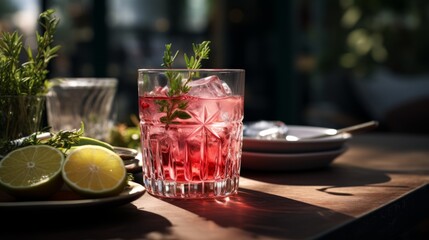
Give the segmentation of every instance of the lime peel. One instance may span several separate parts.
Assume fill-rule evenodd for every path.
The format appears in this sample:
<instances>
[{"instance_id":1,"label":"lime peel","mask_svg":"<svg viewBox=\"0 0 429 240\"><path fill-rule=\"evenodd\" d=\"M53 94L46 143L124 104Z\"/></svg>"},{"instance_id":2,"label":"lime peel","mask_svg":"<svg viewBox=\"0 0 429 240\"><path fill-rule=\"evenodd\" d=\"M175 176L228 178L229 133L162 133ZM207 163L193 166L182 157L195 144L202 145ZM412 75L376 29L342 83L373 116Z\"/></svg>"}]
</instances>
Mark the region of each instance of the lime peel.
<instances>
[{"instance_id":1,"label":"lime peel","mask_svg":"<svg viewBox=\"0 0 429 240\"><path fill-rule=\"evenodd\" d=\"M108 143L94 138L82 136L80 136L78 142L75 146L93 145L101 146L108 149L112 151L114 151L114 150L113 146Z\"/></svg>"}]
</instances>

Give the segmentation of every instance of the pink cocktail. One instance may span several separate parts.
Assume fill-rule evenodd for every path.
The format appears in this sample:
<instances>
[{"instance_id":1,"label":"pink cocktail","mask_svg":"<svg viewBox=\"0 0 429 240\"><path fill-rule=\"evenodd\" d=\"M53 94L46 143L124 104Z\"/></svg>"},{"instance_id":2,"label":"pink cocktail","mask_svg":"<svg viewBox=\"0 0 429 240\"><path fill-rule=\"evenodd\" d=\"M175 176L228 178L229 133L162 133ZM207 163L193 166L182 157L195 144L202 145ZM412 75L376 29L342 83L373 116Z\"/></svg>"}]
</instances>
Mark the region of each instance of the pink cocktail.
<instances>
[{"instance_id":1,"label":"pink cocktail","mask_svg":"<svg viewBox=\"0 0 429 240\"><path fill-rule=\"evenodd\" d=\"M169 85L164 80L165 69L160 70L139 70L139 111L142 142L143 172L143 180L148 192L156 196L174 198L209 198L224 197L237 193L239 183L243 127L242 123L244 106L244 70L196 70L198 78L193 79L189 84L190 92L176 96L168 96ZM189 70L174 70L181 73L185 80L189 75Z\"/></svg>"}]
</instances>

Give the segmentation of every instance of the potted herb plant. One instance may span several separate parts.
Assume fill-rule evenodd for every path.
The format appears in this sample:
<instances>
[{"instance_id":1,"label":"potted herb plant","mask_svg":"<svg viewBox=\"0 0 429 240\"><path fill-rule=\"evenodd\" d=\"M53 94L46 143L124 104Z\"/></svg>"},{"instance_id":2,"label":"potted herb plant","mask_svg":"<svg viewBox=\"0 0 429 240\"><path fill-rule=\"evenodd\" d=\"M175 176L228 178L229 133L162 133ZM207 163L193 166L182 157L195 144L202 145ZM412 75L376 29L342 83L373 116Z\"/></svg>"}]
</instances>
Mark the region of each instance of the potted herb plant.
<instances>
[{"instance_id":1,"label":"potted herb plant","mask_svg":"<svg viewBox=\"0 0 429 240\"><path fill-rule=\"evenodd\" d=\"M24 48L23 45L22 36L16 31L12 33L6 32L1 33L0 40L0 156L4 150L4 146L12 140L27 136L39 130L43 111L45 104L45 96L49 89L49 81L47 78L49 62L56 57L60 46L53 46L54 36L59 20L54 15L55 10L49 9L40 14L38 21L43 31L42 33L36 32L37 49L34 53L30 47ZM22 59L27 60L21 63Z\"/></svg>"}]
</instances>

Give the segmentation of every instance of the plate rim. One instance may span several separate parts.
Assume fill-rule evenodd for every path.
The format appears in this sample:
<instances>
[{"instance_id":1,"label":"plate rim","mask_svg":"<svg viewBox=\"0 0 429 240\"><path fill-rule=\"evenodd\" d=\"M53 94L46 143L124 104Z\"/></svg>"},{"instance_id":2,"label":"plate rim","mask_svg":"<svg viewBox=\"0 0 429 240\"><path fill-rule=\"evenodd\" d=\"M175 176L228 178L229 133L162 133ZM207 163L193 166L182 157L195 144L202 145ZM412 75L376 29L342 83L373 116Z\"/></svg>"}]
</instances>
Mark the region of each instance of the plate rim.
<instances>
[{"instance_id":1,"label":"plate rim","mask_svg":"<svg viewBox=\"0 0 429 240\"><path fill-rule=\"evenodd\" d=\"M337 149L344 145L353 136L349 133L342 133L342 134L326 138L314 139L310 139L294 141L289 141L285 139L260 139L253 137L243 137L243 141L242 146L243 151L253 152L276 153L290 153L315 152L332 150ZM306 134L313 132L317 134L330 128L295 125L291 125L290 129L291 135L298 131L307 132ZM299 134L296 135L300 136Z\"/></svg>"},{"instance_id":2,"label":"plate rim","mask_svg":"<svg viewBox=\"0 0 429 240\"><path fill-rule=\"evenodd\" d=\"M58 209L59 207L64 208L69 208L97 206L101 206L107 204L120 203L120 205L131 202L141 197L146 191L145 187L138 183L132 181L128 181L129 186L123 192L116 196L101 198L78 199L74 200L52 200L30 201L0 201L0 209L27 209L31 208L44 209L48 209L53 208Z\"/></svg>"},{"instance_id":3,"label":"plate rim","mask_svg":"<svg viewBox=\"0 0 429 240\"><path fill-rule=\"evenodd\" d=\"M343 146L340 148L335 150L314 152L308 153L272 153L252 152L242 151L241 168L256 171L294 171L314 169L325 167L329 166L335 159L346 152L348 148L347 146ZM250 158L246 164L245 155L246 153L255 155L251 156L247 155ZM258 158L264 159L264 165L256 164L260 159ZM306 163L301 163L298 161L303 161ZM309 165L308 163L313 163Z\"/></svg>"},{"instance_id":4,"label":"plate rim","mask_svg":"<svg viewBox=\"0 0 429 240\"><path fill-rule=\"evenodd\" d=\"M138 155L138 150L133 148L124 147L116 146L112 146L114 151L118 154L123 153L128 153L128 155L135 157Z\"/></svg>"},{"instance_id":5,"label":"plate rim","mask_svg":"<svg viewBox=\"0 0 429 240\"><path fill-rule=\"evenodd\" d=\"M243 140L259 142L267 142L286 143L290 144L311 143L317 143L343 141L350 139L353 136L349 133L341 133L341 134L329 137L323 138L306 139L295 141L291 141L284 139L261 139L253 137L243 136ZM289 125L289 130L293 129L297 130L306 128L311 130L312 129L317 130L315 129L324 130L330 130L334 128L317 127L313 126L295 125Z\"/></svg>"},{"instance_id":6,"label":"plate rim","mask_svg":"<svg viewBox=\"0 0 429 240\"><path fill-rule=\"evenodd\" d=\"M289 153L285 153L277 152L276 153L270 152L264 152L242 151L242 155L244 153L251 154L254 156L261 157L280 158L294 158L299 157L297 158L304 157L308 157L327 156L332 155L337 153L339 154L344 152L349 148L346 146L341 146L341 147L337 149L324 151L308 152Z\"/></svg>"}]
</instances>

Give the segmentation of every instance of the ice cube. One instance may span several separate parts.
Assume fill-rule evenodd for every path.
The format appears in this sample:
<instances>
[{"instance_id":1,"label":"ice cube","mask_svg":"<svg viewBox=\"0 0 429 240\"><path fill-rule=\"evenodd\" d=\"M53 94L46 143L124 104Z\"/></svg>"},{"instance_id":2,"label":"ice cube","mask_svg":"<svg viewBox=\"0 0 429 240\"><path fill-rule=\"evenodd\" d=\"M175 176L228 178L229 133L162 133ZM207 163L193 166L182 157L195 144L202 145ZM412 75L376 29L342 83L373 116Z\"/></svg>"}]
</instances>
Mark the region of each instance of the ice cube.
<instances>
[{"instance_id":1,"label":"ice cube","mask_svg":"<svg viewBox=\"0 0 429 240\"><path fill-rule=\"evenodd\" d=\"M222 97L231 95L231 90L228 85L216 76L212 75L204 78L189 82L187 86L191 87L190 92L189 90L188 95L200 97Z\"/></svg>"}]
</instances>

